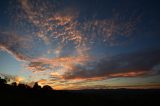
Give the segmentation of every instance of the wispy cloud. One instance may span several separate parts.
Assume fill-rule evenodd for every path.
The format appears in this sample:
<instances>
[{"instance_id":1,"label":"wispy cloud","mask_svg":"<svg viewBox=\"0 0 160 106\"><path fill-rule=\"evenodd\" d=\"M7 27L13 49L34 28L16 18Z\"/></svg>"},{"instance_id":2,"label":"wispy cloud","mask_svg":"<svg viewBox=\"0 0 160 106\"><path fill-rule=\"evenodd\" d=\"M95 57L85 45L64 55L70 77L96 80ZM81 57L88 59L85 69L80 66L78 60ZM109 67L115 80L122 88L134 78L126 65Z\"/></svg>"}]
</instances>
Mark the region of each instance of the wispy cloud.
<instances>
[{"instance_id":1,"label":"wispy cloud","mask_svg":"<svg viewBox=\"0 0 160 106\"><path fill-rule=\"evenodd\" d=\"M0 49L7 52L17 59L17 60L21 61L22 60L30 60L30 57L25 54L22 50L29 50L32 46L31 47L32 41L31 37L26 37L20 36L14 33L8 32L0 32L0 39L1 37L0 42Z\"/></svg>"}]
</instances>

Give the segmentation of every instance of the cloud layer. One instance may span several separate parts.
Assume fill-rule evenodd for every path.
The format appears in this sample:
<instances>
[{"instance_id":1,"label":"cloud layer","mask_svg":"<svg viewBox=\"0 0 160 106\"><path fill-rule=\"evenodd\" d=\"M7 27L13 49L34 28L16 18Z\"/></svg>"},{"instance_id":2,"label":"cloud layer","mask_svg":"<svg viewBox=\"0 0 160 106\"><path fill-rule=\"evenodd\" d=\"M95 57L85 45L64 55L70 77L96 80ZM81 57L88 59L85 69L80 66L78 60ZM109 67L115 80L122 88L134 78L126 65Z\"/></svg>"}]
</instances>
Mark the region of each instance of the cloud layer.
<instances>
[{"instance_id":1,"label":"cloud layer","mask_svg":"<svg viewBox=\"0 0 160 106\"><path fill-rule=\"evenodd\" d=\"M80 9L73 6L67 6L63 7L62 5L54 3L48 0L44 1L19 0L15 6L16 10L14 16L13 24L14 28L12 30L0 31L0 49L10 54L18 60L25 63L24 69L28 71L33 72L33 76L38 76L40 84L47 84L52 85L58 89L66 86L74 88L76 84L80 84L84 87L86 82L89 82L114 78L125 77L131 78L136 77L144 77L159 74L160 72L160 49L154 50L153 49L147 50L143 50L131 53L122 54L110 56L105 55L98 58L90 52L95 52L93 49L96 44L99 45L99 41L103 45L112 46L116 46L127 41L131 37L135 30L137 23L139 20L139 16L132 15L127 17L123 17L120 13L114 13L110 18L106 17L102 18L95 18L95 16L91 16L88 20L86 16L83 16ZM45 78L41 78L39 73L46 74ZM15 80L21 80L19 77ZM108 48L104 47L106 49Z\"/></svg>"},{"instance_id":2,"label":"cloud layer","mask_svg":"<svg viewBox=\"0 0 160 106\"><path fill-rule=\"evenodd\" d=\"M97 62L97 60L92 64L87 66L87 67L76 67L73 69L77 71L70 71L65 73L64 76L65 79L87 78L102 77L108 78L119 77L132 77L141 76L150 75L154 73L155 74L153 69L157 66L159 66L160 60L160 55L159 57L160 50L150 50L146 51L138 51L134 53L124 54L111 57L107 57L102 59ZM158 71L155 73L158 74ZM156 70L160 70L160 69L156 69ZM90 68L87 68L88 66Z\"/></svg>"}]
</instances>

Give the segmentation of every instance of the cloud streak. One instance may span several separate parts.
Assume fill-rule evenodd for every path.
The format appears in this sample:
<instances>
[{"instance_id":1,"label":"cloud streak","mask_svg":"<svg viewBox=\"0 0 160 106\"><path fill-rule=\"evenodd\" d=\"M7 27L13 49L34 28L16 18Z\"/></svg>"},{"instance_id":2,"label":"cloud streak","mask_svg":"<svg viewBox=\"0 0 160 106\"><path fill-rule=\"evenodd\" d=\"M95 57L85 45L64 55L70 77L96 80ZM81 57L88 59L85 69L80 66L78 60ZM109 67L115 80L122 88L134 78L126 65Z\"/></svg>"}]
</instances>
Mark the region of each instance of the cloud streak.
<instances>
[{"instance_id":1,"label":"cloud streak","mask_svg":"<svg viewBox=\"0 0 160 106\"><path fill-rule=\"evenodd\" d=\"M0 39L1 37L0 42L0 49L10 54L18 60L21 61L30 60L30 57L26 55L28 54L23 53L22 49L23 50L28 49L28 51L31 47L31 45L30 45L32 41L33 40L29 37L26 37L20 36L14 33L6 32L0 32Z\"/></svg>"}]
</instances>

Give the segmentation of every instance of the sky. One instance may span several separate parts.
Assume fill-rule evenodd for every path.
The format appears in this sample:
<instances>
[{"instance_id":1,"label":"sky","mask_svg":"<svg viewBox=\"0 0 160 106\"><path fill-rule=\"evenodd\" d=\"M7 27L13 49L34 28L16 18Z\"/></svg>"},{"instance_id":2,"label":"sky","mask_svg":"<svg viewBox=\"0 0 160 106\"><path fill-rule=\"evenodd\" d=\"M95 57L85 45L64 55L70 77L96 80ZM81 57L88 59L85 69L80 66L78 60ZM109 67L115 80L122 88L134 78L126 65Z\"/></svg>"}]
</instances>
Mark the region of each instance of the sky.
<instances>
[{"instance_id":1,"label":"sky","mask_svg":"<svg viewBox=\"0 0 160 106\"><path fill-rule=\"evenodd\" d=\"M0 77L9 77L11 82L24 83L31 86L37 81L41 86L46 85L50 85L53 89L58 90L95 89L105 89L110 88L114 89L121 88L139 88L143 89L154 88L160 88L160 23L159 2L155 0L7 0L0 1Z\"/></svg>"}]
</instances>

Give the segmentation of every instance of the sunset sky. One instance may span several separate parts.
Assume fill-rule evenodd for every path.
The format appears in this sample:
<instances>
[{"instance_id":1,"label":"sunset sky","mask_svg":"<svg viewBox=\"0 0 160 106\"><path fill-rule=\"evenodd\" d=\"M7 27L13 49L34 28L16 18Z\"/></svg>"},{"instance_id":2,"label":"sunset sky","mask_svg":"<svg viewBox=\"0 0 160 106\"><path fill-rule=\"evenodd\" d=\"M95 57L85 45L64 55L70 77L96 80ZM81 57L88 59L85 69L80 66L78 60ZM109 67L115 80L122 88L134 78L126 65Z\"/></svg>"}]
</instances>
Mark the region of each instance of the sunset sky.
<instances>
[{"instance_id":1,"label":"sunset sky","mask_svg":"<svg viewBox=\"0 0 160 106\"><path fill-rule=\"evenodd\" d=\"M45 85L49 85L58 90L65 89L95 89L118 88L160 88L160 10L159 2L155 0L1 0L0 3L0 76L10 78L11 82L15 81L18 83L24 83L32 86L37 81L41 86Z\"/></svg>"}]
</instances>

